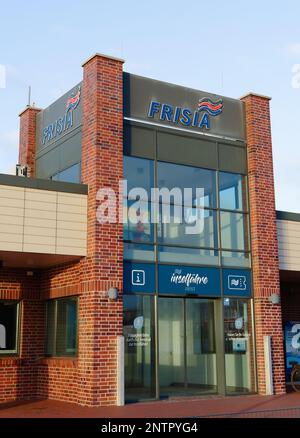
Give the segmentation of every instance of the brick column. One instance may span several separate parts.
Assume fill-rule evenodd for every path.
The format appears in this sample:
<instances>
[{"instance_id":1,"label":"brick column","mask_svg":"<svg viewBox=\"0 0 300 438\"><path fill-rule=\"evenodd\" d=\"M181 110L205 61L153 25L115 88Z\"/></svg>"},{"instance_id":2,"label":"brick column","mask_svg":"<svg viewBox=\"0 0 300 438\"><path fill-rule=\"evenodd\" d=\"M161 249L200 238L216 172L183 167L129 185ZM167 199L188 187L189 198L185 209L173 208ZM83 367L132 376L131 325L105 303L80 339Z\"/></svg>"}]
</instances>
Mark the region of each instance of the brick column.
<instances>
[{"instance_id":1,"label":"brick column","mask_svg":"<svg viewBox=\"0 0 300 438\"><path fill-rule=\"evenodd\" d=\"M280 288L278 250L276 223L274 184L272 149L269 98L250 93L241 99L245 104L249 182L250 212L252 251L255 320L258 381L258 392L264 395L266 390L265 377L263 336L272 335L272 351L274 386L276 394L285 393L285 387L283 341L281 306L272 304L269 299L272 294L280 294Z\"/></svg>"},{"instance_id":2,"label":"brick column","mask_svg":"<svg viewBox=\"0 0 300 438\"><path fill-rule=\"evenodd\" d=\"M123 176L123 85L122 60L96 54L84 63L82 94L83 101L82 150L82 182L89 185L88 204L88 254L82 263L82 295L80 301L80 322L79 365L82 385L78 403L89 405L116 405L117 391L117 363L116 347L117 335L122 334L123 239L123 224L116 223L98 224L96 213L98 205L97 192L100 188L109 187L118 193L119 181ZM108 301L107 292L110 287L118 287L119 297L117 301Z\"/></svg>"},{"instance_id":3,"label":"brick column","mask_svg":"<svg viewBox=\"0 0 300 438\"><path fill-rule=\"evenodd\" d=\"M19 153L19 164L24 165L28 165L30 168L30 176L34 178L35 172L35 164L36 142L36 115L42 110L37 108L31 107L27 107L24 111L20 113L20 130Z\"/></svg>"}]
</instances>

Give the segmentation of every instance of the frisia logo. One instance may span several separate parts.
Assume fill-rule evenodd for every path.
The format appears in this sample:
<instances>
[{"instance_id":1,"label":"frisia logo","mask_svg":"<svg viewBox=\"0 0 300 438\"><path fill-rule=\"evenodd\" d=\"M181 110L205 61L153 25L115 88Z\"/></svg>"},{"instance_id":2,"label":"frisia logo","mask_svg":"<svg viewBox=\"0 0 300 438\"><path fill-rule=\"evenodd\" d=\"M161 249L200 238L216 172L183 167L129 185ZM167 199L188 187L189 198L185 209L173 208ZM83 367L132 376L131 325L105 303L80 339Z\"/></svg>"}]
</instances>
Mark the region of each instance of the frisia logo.
<instances>
[{"instance_id":1,"label":"frisia logo","mask_svg":"<svg viewBox=\"0 0 300 438\"><path fill-rule=\"evenodd\" d=\"M58 118L52 123L51 123L43 129L42 145L44 145L58 136L64 133L70 129L73 125L73 112L77 107L80 101L81 95L81 88L80 85L75 93L74 91L68 99L66 103L65 112L63 116Z\"/></svg>"},{"instance_id":2,"label":"frisia logo","mask_svg":"<svg viewBox=\"0 0 300 438\"><path fill-rule=\"evenodd\" d=\"M208 130L211 128L210 116L215 117L219 115L223 112L223 99L219 99L215 101L206 97L199 100L196 110L191 110L190 108L186 107L175 106L157 101L151 101L149 106L148 117L151 118L157 118L161 121L184 125L184 127L194 127L202 129L204 128Z\"/></svg>"},{"instance_id":3,"label":"frisia logo","mask_svg":"<svg viewBox=\"0 0 300 438\"><path fill-rule=\"evenodd\" d=\"M200 111L204 111L214 117L217 116L222 113L223 109L223 99L220 99L215 102L208 98L204 98L204 99L199 100L198 109Z\"/></svg>"},{"instance_id":4,"label":"frisia logo","mask_svg":"<svg viewBox=\"0 0 300 438\"><path fill-rule=\"evenodd\" d=\"M73 110L78 106L80 99L81 93L81 89L79 85L77 93L74 96L74 93L68 98L66 106L66 111L73 109Z\"/></svg>"}]
</instances>

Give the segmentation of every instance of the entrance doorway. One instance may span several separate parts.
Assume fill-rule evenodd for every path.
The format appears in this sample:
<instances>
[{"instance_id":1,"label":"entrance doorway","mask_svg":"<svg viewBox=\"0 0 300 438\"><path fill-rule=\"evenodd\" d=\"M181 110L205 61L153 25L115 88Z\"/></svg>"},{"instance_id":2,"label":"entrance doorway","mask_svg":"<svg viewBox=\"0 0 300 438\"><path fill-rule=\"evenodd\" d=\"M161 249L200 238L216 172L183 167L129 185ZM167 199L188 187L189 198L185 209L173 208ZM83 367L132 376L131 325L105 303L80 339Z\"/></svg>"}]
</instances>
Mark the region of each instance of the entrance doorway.
<instances>
[{"instance_id":1,"label":"entrance doorway","mask_svg":"<svg viewBox=\"0 0 300 438\"><path fill-rule=\"evenodd\" d=\"M210 299L188 298L168 298L158 297L158 339L159 343L158 366L160 397L170 397L178 395L189 395L217 393L217 370L215 328L215 307L214 300Z\"/></svg>"}]
</instances>

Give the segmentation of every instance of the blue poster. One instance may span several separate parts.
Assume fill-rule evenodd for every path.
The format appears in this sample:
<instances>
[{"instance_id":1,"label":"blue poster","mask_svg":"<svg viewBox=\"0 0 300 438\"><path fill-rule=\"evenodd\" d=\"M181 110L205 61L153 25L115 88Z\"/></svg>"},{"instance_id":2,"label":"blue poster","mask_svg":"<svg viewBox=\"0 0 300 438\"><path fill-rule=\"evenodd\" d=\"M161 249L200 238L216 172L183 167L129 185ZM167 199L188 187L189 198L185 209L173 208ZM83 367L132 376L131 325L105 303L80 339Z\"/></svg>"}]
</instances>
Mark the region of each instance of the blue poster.
<instances>
[{"instance_id":1,"label":"blue poster","mask_svg":"<svg viewBox=\"0 0 300 438\"><path fill-rule=\"evenodd\" d=\"M218 268L202 267L195 267L172 265L160 265L158 270L159 280L159 293L164 294L192 294L211 297L217 297L221 296L220 277L220 271Z\"/></svg>"},{"instance_id":2,"label":"blue poster","mask_svg":"<svg viewBox=\"0 0 300 438\"><path fill-rule=\"evenodd\" d=\"M285 336L285 352L286 374L286 382L289 382L293 363L297 363L300 364L300 322L295 322L287 321L285 324L285 330L284 328Z\"/></svg>"},{"instance_id":3,"label":"blue poster","mask_svg":"<svg viewBox=\"0 0 300 438\"><path fill-rule=\"evenodd\" d=\"M251 270L235 269L223 269L222 275L223 283L223 288L224 296L231 296L244 297L246 298L251 297L252 293Z\"/></svg>"},{"instance_id":4,"label":"blue poster","mask_svg":"<svg viewBox=\"0 0 300 438\"><path fill-rule=\"evenodd\" d=\"M129 293L134 292L155 293L155 264L145 263L124 262L123 281L123 288L124 292Z\"/></svg>"}]
</instances>

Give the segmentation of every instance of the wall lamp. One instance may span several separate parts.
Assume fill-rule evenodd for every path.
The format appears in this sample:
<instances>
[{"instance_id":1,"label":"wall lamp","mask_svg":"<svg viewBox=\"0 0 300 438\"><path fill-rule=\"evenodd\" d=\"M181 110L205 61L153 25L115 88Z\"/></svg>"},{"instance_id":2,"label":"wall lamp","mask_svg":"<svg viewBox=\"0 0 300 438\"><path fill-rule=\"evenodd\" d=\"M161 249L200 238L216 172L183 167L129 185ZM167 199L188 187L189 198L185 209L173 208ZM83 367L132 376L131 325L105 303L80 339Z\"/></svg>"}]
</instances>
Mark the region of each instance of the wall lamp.
<instances>
[{"instance_id":1,"label":"wall lamp","mask_svg":"<svg viewBox=\"0 0 300 438\"><path fill-rule=\"evenodd\" d=\"M269 299L270 303L274 305L276 305L280 304L280 295L276 293L275 293L273 294L269 297Z\"/></svg>"},{"instance_id":2,"label":"wall lamp","mask_svg":"<svg viewBox=\"0 0 300 438\"><path fill-rule=\"evenodd\" d=\"M115 287L111 287L107 292L108 298L113 301L117 300L118 296L118 289Z\"/></svg>"}]
</instances>

